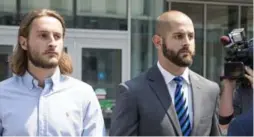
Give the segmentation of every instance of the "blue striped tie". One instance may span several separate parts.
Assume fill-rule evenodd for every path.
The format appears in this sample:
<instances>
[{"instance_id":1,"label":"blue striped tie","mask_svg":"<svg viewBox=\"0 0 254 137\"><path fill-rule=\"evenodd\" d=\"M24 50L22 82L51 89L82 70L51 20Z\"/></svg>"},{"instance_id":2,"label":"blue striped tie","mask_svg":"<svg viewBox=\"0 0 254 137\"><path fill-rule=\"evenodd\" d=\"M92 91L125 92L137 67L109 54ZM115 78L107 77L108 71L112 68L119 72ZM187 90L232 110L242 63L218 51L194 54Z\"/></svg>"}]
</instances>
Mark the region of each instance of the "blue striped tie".
<instances>
[{"instance_id":1,"label":"blue striped tie","mask_svg":"<svg viewBox=\"0 0 254 137\"><path fill-rule=\"evenodd\" d=\"M187 101L186 103L186 98L184 98L183 92L182 89L181 91L182 87L183 78L179 76L177 77L175 77L174 80L176 83L177 84L175 94L175 108L178 118L181 128L181 129L183 136L190 136L191 132L191 127L189 115Z\"/></svg>"}]
</instances>

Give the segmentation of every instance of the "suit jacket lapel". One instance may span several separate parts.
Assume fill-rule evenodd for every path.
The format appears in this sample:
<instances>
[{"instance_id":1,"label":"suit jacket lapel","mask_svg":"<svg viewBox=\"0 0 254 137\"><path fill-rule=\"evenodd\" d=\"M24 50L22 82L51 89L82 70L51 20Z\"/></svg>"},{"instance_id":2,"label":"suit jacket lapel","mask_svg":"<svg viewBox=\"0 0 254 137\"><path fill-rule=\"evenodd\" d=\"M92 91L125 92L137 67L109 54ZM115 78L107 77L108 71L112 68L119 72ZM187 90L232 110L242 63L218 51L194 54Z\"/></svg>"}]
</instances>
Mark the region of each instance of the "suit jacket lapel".
<instances>
[{"instance_id":1,"label":"suit jacket lapel","mask_svg":"<svg viewBox=\"0 0 254 137\"><path fill-rule=\"evenodd\" d=\"M194 136L197 130L198 124L200 120L201 113L200 111L202 108L202 101L203 97L202 93L203 95L202 88L202 84L198 77L196 76L198 75L191 71L190 72L190 79L192 90L192 99L193 105L192 103L193 109L193 125L192 134L190 135Z\"/></svg>"},{"instance_id":2,"label":"suit jacket lapel","mask_svg":"<svg viewBox=\"0 0 254 137\"><path fill-rule=\"evenodd\" d=\"M172 99L171 98L165 82L163 77L157 66L157 65L153 67L149 70L147 77L148 75L148 82L152 90L153 90L157 97L160 101L167 114L167 115L172 123L172 125L174 128L174 129L179 136L183 136L182 135L179 122L178 120L174 106L172 103Z\"/></svg>"}]
</instances>

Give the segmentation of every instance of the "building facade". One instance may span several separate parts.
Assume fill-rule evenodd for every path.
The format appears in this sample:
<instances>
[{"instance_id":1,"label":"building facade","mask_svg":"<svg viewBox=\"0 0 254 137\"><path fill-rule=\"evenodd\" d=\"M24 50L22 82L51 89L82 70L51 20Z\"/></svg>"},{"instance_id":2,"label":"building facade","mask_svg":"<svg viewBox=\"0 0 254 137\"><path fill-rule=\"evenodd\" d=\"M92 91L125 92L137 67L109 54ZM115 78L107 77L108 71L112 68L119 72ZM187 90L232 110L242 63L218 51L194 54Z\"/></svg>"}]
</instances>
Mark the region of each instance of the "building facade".
<instances>
[{"instance_id":1,"label":"building facade","mask_svg":"<svg viewBox=\"0 0 254 137\"><path fill-rule=\"evenodd\" d=\"M157 62L157 54L152 42L152 37L154 33L155 20L161 13L170 9L179 10L185 13L191 17L195 25L196 41L196 55L194 58L194 63L190 68L209 79L219 82L219 77L223 68L224 58L224 48L219 40L220 36L225 35L235 28L245 28L248 39L253 37L253 0L42 0L0 0L0 81L12 75L8 67L7 57L10 55L17 42L18 25L22 16L32 9L43 8L49 8L57 11L64 16L67 24L67 31L65 41L65 49L72 57L74 68L73 76L92 85L100 100L107 126L108 128L116 91L116 86L120 83L136 76L146 70Z\"/></svg>"}]
</instances>

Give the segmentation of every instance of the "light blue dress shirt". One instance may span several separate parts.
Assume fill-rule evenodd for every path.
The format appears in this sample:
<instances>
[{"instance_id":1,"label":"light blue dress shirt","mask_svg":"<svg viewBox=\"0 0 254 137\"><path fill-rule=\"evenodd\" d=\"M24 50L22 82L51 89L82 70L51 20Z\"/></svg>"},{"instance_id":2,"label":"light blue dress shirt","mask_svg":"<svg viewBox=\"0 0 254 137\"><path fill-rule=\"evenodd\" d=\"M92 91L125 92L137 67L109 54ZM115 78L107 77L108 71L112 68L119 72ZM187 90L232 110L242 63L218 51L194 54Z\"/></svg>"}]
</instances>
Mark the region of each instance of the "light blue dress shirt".
<instances>
[{"instance_id":1,"label":"light blue dress shirt","mask_svg":"<svg viewBox=\"0 0 254 137\"><path fill-rule=\"evenodd\" d=\"M61 75L58 68L51 78L46 79L44 88L38 87L38 81L33 78L27 71L24 76L14 76L4 81L0 82L0 135L5 136L105 136L105 130L103 117L99 102L91 86L72 77Z\"/></svg>"}]
</instances>

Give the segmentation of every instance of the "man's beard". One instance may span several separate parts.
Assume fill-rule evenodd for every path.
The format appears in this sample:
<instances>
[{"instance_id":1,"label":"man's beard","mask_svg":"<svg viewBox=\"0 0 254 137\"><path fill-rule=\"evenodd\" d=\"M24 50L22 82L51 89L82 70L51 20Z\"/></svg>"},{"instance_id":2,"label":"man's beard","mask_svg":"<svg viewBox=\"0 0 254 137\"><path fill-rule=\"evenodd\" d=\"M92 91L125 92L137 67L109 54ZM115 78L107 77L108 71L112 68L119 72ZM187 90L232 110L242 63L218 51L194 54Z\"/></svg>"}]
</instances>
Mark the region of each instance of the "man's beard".
<instances>
[{"instance_id":1,"label":"man's beard","mask_svg":"<svg viewBox=\"0 0 254 137\"><path fill-rule=\"evenodd\" d=\"M38 52L30 50L32 49L30 48L27 49L27 54L28 60L30 60L33 65L40 68L49 69L57 67L58 65L59 60L54 62L50 62L49 59L45 59L41 57L41 56Z\"/></svg>"},{"instance_id":2,"label":"man's beard","mask_svg":"<svg viewBox=\"0 0 254 137\"><path fill-rule=\"evenodd\" d=\"M164 57L165 57L170 61L176 65L180 67L190 67L188 66L192 65L193 61L193 59L192 59L194 55L195 54L190 51L189 50L188 48L184 48L180 49L177 53L172 50L168 49L166 45L167 44L162 44L162 48ZM180 54L185 51L188 50L189 54L190 55L185 56L187 55L181 57ZM188 57L189 56L191 57Z\"/></svg>"}]
</instances>

